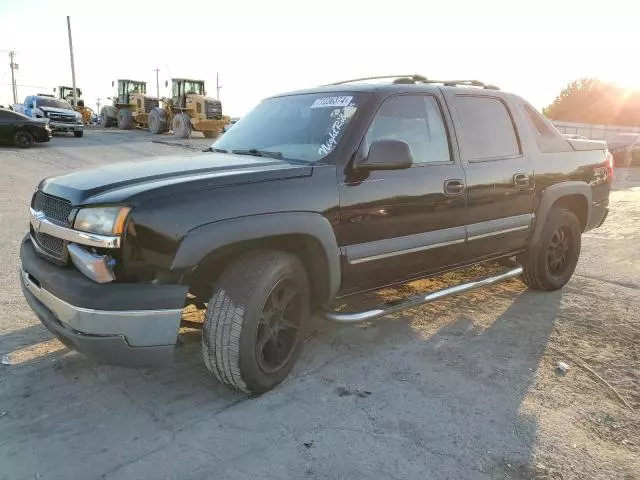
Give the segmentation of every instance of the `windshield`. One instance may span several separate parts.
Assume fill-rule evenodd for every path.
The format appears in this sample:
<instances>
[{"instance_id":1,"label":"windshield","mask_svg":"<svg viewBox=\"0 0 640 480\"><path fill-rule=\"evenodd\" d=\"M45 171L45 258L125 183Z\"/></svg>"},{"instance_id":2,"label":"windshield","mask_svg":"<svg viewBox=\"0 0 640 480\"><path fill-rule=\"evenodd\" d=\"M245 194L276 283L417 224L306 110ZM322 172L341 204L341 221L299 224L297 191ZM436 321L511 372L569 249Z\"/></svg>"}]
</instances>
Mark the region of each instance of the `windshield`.
<instances>
[{"instance_id":1,"label":"windshield","mask_svg":"<svg viewBox=\"0 0 640 480\"><path fill-rule=\"evenodd\" d=\"M213 148L230 151L255 149L272 152L281 152L284 158L313 162L320 160L332 152L339 143L364 97L364 94L316 93L271 98L263 101L253 110L242 118L213 144Z\"/></svg>"},{"instance_id":2,"label":"windshield","mask_svg":"<svg viewBox=\"0 0 640 480\"><path fill-rule=\"evenodd\" d=\"M71 110L72 108L70 104L66 101L53 98L43 97L37 97L37 107L48 107L53 108L66 109Z\"/></svg>"},{"instance_id":3,"label":"windshield","mask_svg":"<svg viewBox=\"0 0 640 480\"><path fill-rule=\"evenodd\" d=\"M204 95L204 86L202 82L188 81L188 80L183 82L183 91L178 93L177 86L178 85L174 85L174 95L183 94L189 94Z\"/></svg>"},{"instance_id":4,"label":"windshield","mask_svg":"<svg viewBox=\"0 0 640 480\"><path fill-rule=\"evenodd\" d=\"M141 83L137 83L129 82L127 85L127 93L131 94L136 93L145 93L145 84Z\"/></svg>"}]
</instances>

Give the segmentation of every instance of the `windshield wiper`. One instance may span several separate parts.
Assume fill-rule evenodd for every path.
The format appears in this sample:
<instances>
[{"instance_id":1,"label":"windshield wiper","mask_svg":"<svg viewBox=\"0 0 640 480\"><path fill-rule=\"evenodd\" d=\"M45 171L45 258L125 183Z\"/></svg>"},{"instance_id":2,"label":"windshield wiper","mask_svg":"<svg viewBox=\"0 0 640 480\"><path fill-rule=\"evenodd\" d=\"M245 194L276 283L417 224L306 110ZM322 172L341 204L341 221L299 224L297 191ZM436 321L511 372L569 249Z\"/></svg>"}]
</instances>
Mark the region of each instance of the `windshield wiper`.
<instances>
[{"instance_id":1,"label":"windshield wiper","mask_svg":"<svg viewBox=\"0 0 640 480\"><path fill-rule=\"evenodd\" d=\"M229 153L228 150L217 148L215 148L211 146L201 151L205 152L209 152L224 153Z\"/></svg>"},{"instance_id":2,"label":"windshield wiper","mask_svg":"<svg viewBox=\"0 0 640 480\"><path fill-rule=\"evenodd\" d=\"M231 153L235 154L250 155L262 157L281 159L283 156L282 152L276 152L272 151L260 150L253 148L254 149L238 150L232 150Z\"/></svg>"}]
</instances>

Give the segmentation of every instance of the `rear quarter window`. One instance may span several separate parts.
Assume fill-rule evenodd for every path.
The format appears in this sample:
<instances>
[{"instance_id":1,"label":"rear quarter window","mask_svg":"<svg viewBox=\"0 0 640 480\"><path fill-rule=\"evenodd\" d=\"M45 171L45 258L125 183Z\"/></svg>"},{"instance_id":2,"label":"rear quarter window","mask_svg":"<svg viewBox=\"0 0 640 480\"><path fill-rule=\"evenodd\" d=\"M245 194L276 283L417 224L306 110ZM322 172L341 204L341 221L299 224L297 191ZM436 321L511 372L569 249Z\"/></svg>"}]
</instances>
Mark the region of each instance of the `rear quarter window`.
<instances>
[{"instance_id":1,"label":"rear quarter window","mask_svg":"<svg viewBox=\"0 0 640 480\"><path fill-rule=\"evenodd\" d=\"M504 102L498 98L486 96L456 95L454 100L456 109L461 125L461 134L464 153L468 161L483 161L517 156L521 154L521 149L512 118Z\"/></svg>"}]
</instances>

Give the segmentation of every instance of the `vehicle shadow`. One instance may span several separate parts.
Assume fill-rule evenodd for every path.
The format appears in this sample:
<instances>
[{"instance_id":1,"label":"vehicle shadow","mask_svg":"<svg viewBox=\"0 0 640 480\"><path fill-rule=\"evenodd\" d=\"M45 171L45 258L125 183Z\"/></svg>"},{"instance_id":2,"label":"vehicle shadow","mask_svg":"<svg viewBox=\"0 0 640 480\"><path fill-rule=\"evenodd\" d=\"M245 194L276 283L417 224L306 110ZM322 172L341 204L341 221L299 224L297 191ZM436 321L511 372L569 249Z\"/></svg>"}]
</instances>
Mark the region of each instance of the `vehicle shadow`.
<instances>
[{"instance_id":1,"label":"vehicle shadow","mask_svg":"<svg viewBox=\"0 0 640 480\"><path fill-rule=\"evenodd\" d=\"M479 295L454 297L371 324L344 327L314 320L302 357L290 378L274 391L255 399L220 386L204 367L200 354L200 333L186 330L176 350L176 362L170 367L154 370L135 370L95 365L78 354L62 350L13 366L1 366L0 385L0 460L7 478L30 478L47 471L47 478L249 478L269 473L269 478L505 478L529 478L537 423L522 411L522 401L534 383L536 372L560 308L561 293L542 294L528 291L513 295L523 287L516 280L512 289L488 288ZM41 339L37 326L0 337L0 345L24 346L23 338Z\"/></svg>"}]
</instances>

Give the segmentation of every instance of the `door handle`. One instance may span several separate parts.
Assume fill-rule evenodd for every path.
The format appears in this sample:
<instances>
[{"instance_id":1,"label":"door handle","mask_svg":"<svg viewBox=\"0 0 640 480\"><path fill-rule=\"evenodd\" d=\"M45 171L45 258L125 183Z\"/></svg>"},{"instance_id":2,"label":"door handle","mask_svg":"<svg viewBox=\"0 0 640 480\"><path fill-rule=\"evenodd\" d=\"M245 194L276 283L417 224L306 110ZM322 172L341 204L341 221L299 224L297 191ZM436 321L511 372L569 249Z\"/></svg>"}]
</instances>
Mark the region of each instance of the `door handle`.
<instances>
[{"instance_id":1,"label":"door handle","mask_svg":"<svg viewBox=\"0 0 640 480\"><path fill-rule=\"evenodd\" d=\"M526 174L522 173L519 173L514 175L513 180L514 185L518 187L528 187L530 184L530 176Z\"/></svg>"},{"instance_id":2,"label":"door handle","mask_svg":"<svg viewBox=\"0 0 640 480\"><path fill-rule=\"evenodd\" d=\"M444 192L446 195L453 196L463 194L465 187L463 180L459 179L449 179L444 182Z\"/></svg>"}]
</instances>

